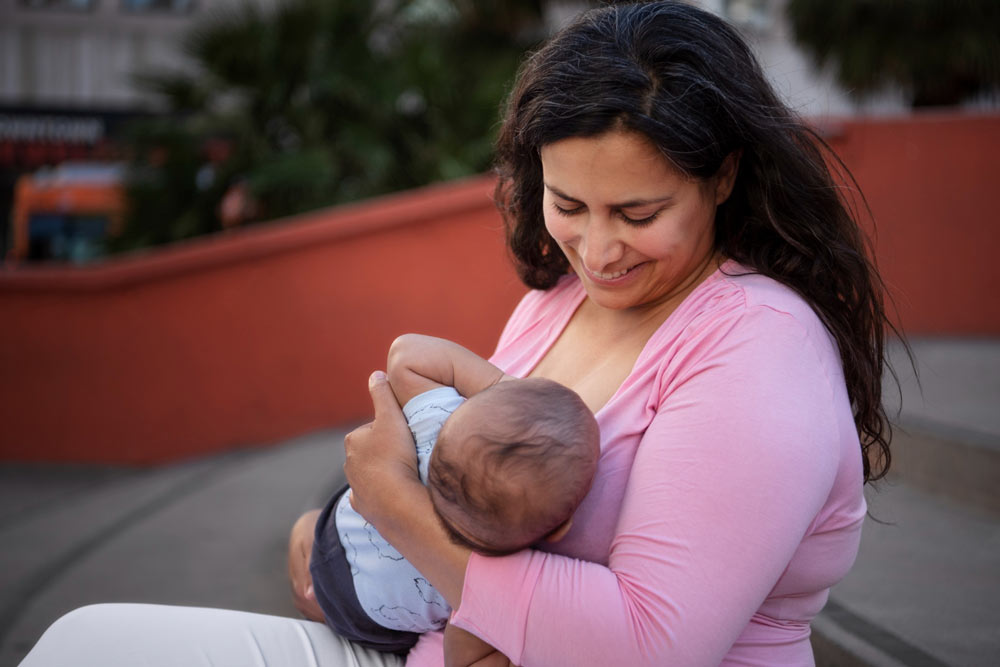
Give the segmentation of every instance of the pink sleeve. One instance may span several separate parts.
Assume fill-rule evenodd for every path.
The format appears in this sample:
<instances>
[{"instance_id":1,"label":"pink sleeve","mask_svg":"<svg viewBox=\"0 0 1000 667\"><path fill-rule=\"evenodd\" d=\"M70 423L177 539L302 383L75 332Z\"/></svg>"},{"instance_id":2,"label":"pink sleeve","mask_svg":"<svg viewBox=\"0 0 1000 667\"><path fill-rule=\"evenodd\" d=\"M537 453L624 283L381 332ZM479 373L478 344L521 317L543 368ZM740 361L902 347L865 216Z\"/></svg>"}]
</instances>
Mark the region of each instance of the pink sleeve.
<instances>
[{"instance_id":1,"label":"pink sleeve","mask_svg":"<svg viewBox=\"0 0 1000 667\"><path fill-rule=\"evenodd\" d=\"M698 341L679 372L662 380L661 403L639 446L629 478L607 566L531 550L503 558L472 556L467 570L462 603L453 621L497 647L517 664L550 666L587 664L718 665L772 589L829 494L839 463L838 430L831 387L818 354L802 327L792 317L763 307L746 311L736 325L711 340Z\"/></svg>"}]
</instances>

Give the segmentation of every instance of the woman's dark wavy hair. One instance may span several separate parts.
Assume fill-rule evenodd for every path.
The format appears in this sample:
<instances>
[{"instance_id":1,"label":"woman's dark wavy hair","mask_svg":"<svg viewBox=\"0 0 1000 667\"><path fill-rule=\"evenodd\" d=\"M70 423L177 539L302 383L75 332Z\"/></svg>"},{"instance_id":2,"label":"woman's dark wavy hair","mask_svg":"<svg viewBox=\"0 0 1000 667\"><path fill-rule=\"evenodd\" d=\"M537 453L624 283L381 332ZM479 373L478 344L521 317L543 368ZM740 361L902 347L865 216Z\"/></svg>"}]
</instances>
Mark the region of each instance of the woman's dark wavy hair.
<instances>
[{"instance_id":1,"label":"woman's dark wavy hair","mask_svg":"<svg viewBox=\"0 0 1000 667\"><path fill-rule=\"evenodd\" d=\"M845 166L821 138L776 96L747 44L731 26L714 15L677 1L611 5L584 13L523 63L512 91L497 142L498 183L494 197L505 221L508 245L523 281L532 288L547 289L569 270L568 262L543 225L540 147L565 138L597 135L617 128L644 134L682 173L700 180L714 176L727 156L737 151L741 159L733 193L716 213L715 247L725 256L790 287L807 300L837 341L862 449L865 481L883 478L890 464L891 427L881 403L886 329L896 330L887 317L883 301L884 285L872 260L868 243L855 218L856 210L831 173L831 164L841 181L857 187Z\"/></svg>"}]
</instances>

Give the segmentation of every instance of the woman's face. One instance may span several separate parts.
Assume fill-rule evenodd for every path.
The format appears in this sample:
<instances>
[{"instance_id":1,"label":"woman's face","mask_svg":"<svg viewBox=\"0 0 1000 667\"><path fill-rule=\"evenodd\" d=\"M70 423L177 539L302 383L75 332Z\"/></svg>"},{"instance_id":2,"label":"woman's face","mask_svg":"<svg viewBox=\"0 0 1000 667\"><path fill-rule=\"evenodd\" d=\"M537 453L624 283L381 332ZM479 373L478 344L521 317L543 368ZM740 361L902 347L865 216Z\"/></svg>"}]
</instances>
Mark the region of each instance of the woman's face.
<instances>
[{"instance_id":1,"label":"woman's face","mask_svg":"<svg viewBox=\"0 0 1000 667\"><path fill-rule=\"evenodd\" d=\"M644 136L616 129L594 137L574 137L547 144L540 149L544 186L543 205L545 226L563 252L595 304L611 309L656 307L684 297L714 266L714 219L716 207L729 195L735 171L735 155L728 158L716 177L705 181L692 180L676 170Z\"/></svg>"}]
</instances>

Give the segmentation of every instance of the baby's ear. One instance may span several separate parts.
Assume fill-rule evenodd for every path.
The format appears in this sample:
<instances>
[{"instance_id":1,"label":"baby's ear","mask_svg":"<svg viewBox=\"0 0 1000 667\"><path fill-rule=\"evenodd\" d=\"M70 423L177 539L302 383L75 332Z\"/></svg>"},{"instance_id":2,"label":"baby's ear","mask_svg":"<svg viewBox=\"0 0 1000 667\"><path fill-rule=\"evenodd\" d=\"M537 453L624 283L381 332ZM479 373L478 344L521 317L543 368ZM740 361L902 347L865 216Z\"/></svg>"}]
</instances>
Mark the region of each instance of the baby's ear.
<instances>
[{"instance_id":1,"label":"baby's ear","mask_svg":"<svg viewBox=\"0 0 1000 667\"><path fill-rule=\"evenodd\" d=\"M562 539L568 532L572 525L572 516L546 536L544 539L547 542L556 542Z\"/></svg>"}]
</instances>

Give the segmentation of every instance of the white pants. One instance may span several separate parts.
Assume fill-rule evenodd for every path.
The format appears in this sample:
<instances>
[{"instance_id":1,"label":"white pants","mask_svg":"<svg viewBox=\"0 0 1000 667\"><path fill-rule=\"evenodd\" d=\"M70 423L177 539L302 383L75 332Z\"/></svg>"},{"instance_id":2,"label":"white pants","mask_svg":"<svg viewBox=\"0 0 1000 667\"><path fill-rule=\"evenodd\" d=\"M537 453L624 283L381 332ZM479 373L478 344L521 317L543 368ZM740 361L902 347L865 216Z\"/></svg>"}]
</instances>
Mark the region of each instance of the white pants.
<instances>
[{"instance_id":1,"label":"white pants","mask_svg":"<svg viewBox=\"0 0 1000 667\"><path fill-rule=\"evenodd\" d=\"M19 667L50 667L70 665L78 667L200 667L298 667L402 667L403 660L394 655L380 653L357 646L341 638L320 623L290 618L227 610L142 604L98 604L77 609L60 618L46 631Z\"/></svg>"}]
</instances>

